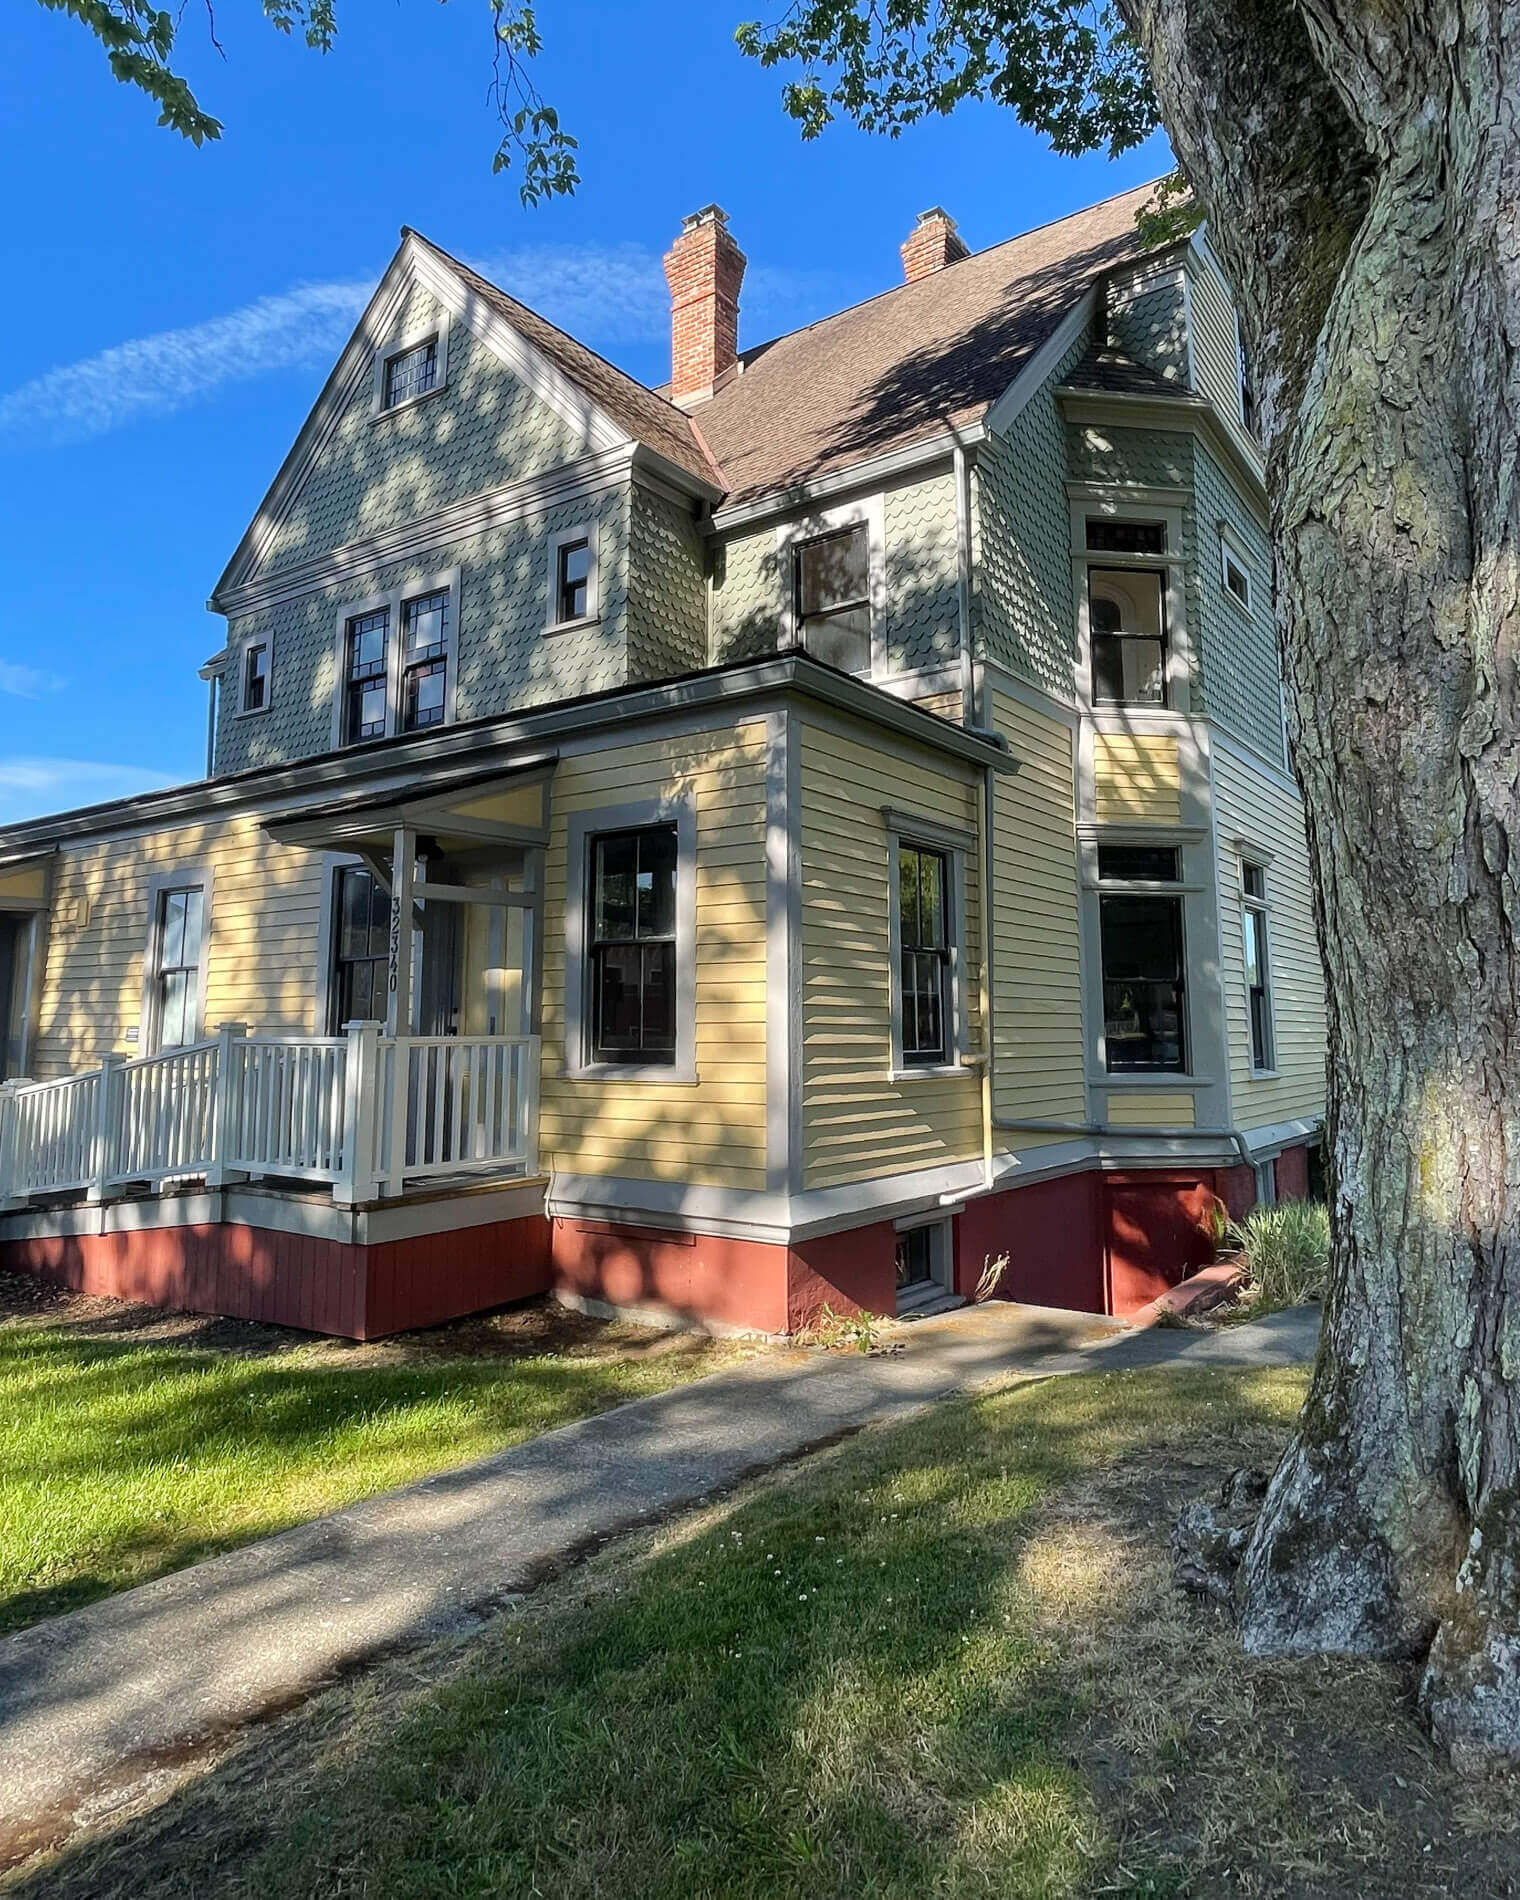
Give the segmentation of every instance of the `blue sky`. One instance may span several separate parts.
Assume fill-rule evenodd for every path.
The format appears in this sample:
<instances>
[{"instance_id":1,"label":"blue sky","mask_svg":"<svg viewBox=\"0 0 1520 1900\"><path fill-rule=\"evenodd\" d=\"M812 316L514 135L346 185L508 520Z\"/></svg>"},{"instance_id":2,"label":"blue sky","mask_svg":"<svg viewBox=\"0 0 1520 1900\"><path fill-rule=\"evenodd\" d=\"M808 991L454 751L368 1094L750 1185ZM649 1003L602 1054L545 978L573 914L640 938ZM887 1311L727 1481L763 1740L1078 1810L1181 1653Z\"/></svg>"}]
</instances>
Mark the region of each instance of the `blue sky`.
<instances>
[{"instance_id":1,"label":"blue sky","mask_svg":"<svg viewBox=\"0 0 1520 1900\"><path fill-rule=\"evenodd\" d=\"M340 2L340 45L325 59L273 33L250 0L223 0L215 15L226 63L210 48L196 7L184 11L183 63L225 136L198 151L156 126L148 102L112 80L91 39L66 17L14 0L0 75L0 173L13 181L0 238L0 270L11 289L0 318L0 553L11 581L0 609L0 822L198 776L204 765L205 691L196 669L221 643L222 625L203 605L406 223L414 224L647 382L667 374L666 293L658 261L686 211L717 199L750 261L741 308L741 343L755 343L897 282L897 249L921 207L943 202L976 249L1153 176L1169 163L1160 139L1120 161L1058 159L1002 110L973 107L890 142L841 126L806 146L778 107L778 79L737 56L731 35L746 1L545 0L539 83L581 143L582 188L574 200L526 211L510 177L490 174L496 123L485 99L490 49L487 0Z\"/></svg>"}]
</instances>

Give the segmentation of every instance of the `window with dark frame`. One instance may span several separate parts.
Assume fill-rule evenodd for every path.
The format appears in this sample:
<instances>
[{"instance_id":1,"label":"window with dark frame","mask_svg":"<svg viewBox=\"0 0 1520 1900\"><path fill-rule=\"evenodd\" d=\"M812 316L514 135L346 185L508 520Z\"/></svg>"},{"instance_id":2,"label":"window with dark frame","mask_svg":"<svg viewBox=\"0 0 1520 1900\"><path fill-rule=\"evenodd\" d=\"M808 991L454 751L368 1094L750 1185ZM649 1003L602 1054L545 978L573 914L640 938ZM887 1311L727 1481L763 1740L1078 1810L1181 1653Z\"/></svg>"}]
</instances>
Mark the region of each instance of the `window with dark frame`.
<instances>
[{"instance_id":1,"label":"window with dark frame","mask_svg":"<svg viewBox=\"0 0 1520 1900\"><path fill-rule=\"evenodd\" d=\"M1096 704L1165 706L1167 702L1167 634L1165 604L1165 576L1158 570L1143 568L1108 568L1093 566L1088 569L1089 625L1093 700Z\"/></svg>"},{"instance_id":2,"label":"window with dark frame","mask_svg":"<svg viewBox=\"0 0 1520 1900\"><path fill-rule=\"evenodd\" d=\"M1099 903L1106 1067L1111 1072L1187 1072L1186 987L1183 896L1160 891L1104 890L1101 885L1111 881L1150 882L1158 869L1177 876L1177 853L1161 847L1104 846L1099 849ZM1143 851L1150 861L1138 860Z\"/></svg>"},{"instance_id":3,"label":"window with dark frame","mask_svg":"<svg viewBox=\"0 0 1520 1900\"><path fill-rule=\"evenodd\" d=\"M905 1066L937 1065L949 1061L949 1012L948 861L943 853L902 843L898 849L898 905L900 960L902 1058Z\"/></svg>"},{"instance_id":4,"label":"window with dark frame","mask_svg":"<svg viewBox=\"0 0 1520 1900\"><path fill-rule=\"evenodd\" d=\"M931 1225L910 1229L897 1235L895 1245L895 1288L898 1293L914 1290L933 1283L935 1276L935 1227Z\"/></svg>"},{"instance_id":5,"label":"window with dark frame","mask_svg":"<svg viewBox=\"0 0 1520 1900\"><path fill-rule=\"evenodd\" d=\"M408 732L442 723L445 717L449 640L450 593L445 589L404 602L402 610L402 702L401 731Z\"/></svg>"},{"instance_id":6,"label":"window with dark frame","mask_svg":"<svg viewBox=\"0 0 1520 1900\"><path fill-rule=\"evenodd\" d=\"M677 1036L676 1005L677 958L676 907L678 840L675 825L662 825L596 836L591 847L589 972L591 1030L589 1056L593 1063L675 1064Z\"/></svg>"},{"instance_id":7,"label":"window with dark frame","mask_svg":"<svg viewBox=\"0 0 1520 1900\"><path fill-rule=\"evenodd\" d=\"M1270 991L1270 973L1267 924L1265 869L1258 864L1242 860L1243 936L1244 962L1250 1030L1252 1069L1257 1072L1269 1072L1273 1066L1273 1030Z\"/></svg>"},{"instance_id":8,"label":"window with dark frame","mask_svg":"<svg viewBox=\"0 0 1520 1900\"><path fill-rule=\"evenodd\" d=\"M1223 579L1228 592L1244 607L1249 608L1251 604L1251 590L1248 572L1233 552L1228 542L1221 542L1221 551Z\"/></svg>"},{"instance_id":9,"label":"window with dark frame","mask_svg":"<svg viewBox=\"0 0 1520 1900\"><path fill-rule=\"evenodd\" d=\"M153 998L155 1042L158 1049L177 1048L197 1041L200 1031L201 1000L200 967L204 914L204 891L200 885L161 889L157 897L154 927L154 979Z\"/></svg>"},{"instance_id":10,"label":"window with dark frame","mask_svg":"<svg viewBox=\"0 0 1520 1900\"><path fill-rule=\"evenodd\" d=\"M586 618L590 609L591 552L589 536L559 543L556 559L556 623L564 623Z\"/></svg>"},{"instance_id":11,"label":"window with dark frame","mask_svg":"<svg viewBox=\"0 0 1520 1900\"><path fill-rule=\"evenodd\" d=\"M269 671L269 648L266 642L249 646L245 651L242 687L242 710L249 712L263 710L268 703Z\"/></svg>"},{"instance_id":12,"label":"window with dark frame","mask_svg":"<svg viewBox=\"0 0 1520 1900\"><path fill-rule=\"evenodd\" d=\"M396 353L386 361L384 377L383 408L389 409L432 390L437 384L438 358L437 338L430 338L416 346Z\"/></svg>"},{"instance_id":13,"label":"window with dark frame","mask_svg":"<svg viewBox=\"0 0 1520 1900\"><path fill-rule=\"evenodd\" d=\"M345 699L344 738L348 744L383 736L387 730L389 608L383 607L348 619L346 630Z\"/></svg>"},{"instance_id":14,"label":"window with dark frame","mask_svg":"<svg viewBox=\"0 0 1520 1900\"><path fill-rule=\"evenodd\" d=\"M852 674L869 676L872 664L868 529L863 523L800 543L794 550L794 585L797 639L806 652L820 661Z\"/></svg>"},{"instance_id":15,"label":"window with dark frame","mask_svg":"<svg viewBox=\"0 0 1520 1900\"><path fill-rule=\"evenodd\" d=\"M1160 556L1168 552L1165 522L1138 521L1119 517L1097 516L1087 517L1085 527L1086 546L1091 551L1140 556Z\"/></svg>"},{"instance_id":16,"label":"window with dark frame","mask_svg":"<svg viewBox=\"0 0 1520 1900\"><path fill-rule=\"evenodd\" d=\"M390 899L378 880L366 869L345 866L337 871L334 908L333 965L329 1033L338 1035L350 1021L385 1021L388 1001Z\"/></svg>"}]
</instances>

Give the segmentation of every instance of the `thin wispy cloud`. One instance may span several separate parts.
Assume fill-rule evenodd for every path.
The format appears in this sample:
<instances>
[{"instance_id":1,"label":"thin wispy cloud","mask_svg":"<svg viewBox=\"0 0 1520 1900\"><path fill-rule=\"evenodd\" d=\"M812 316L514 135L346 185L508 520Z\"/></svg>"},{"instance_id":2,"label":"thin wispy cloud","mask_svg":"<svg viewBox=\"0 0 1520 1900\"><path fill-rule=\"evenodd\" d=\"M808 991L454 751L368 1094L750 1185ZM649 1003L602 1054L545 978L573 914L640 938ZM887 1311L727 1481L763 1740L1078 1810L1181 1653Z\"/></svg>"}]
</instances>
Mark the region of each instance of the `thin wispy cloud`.
<instances>
[{"instance_id":1,"label":"thin wispy cloud","mask_svg":"<svg viewBox=\"0 0 1520 1900\"><path fill-rule=\"evenodd\" d=\"M272 374L326 364L339 352L379 279L372 277L300 285L203 322L121 342L75 362L53 368L0 396L0 449L26 449L79 442L205 401L229 386ZM669 333L668 294L658 253L632 244L595 247L522 247L480 258L476 267L515 297L599 350L662 343ZM836 306L840 285L829 273L751 267L745 282L745 333L766 336Z\"/></svg>"},{"instance_id":2,"label":"thin wispy cloud","mask_svg":"<svg viewBox=\"0 0 1520 1900\"><path fill-rule=\"evenodd\" d=\"M0 658L0 693L28 699L38 699L49 693L61 690L67 682L60 676L40 669Z\"/></svg>"},{"instance_id":3,"label":"thin wispy cloud","mask_svg":"<svg viewBox=\"0 0 1520 1900\"><path fill-rule=\"evenodd\" d=\"M0 823L9 823L62 810L107 801L160 787L170 782L163 774L144 767L62 757L0 755Z\"/></svg>"}]
</instances>

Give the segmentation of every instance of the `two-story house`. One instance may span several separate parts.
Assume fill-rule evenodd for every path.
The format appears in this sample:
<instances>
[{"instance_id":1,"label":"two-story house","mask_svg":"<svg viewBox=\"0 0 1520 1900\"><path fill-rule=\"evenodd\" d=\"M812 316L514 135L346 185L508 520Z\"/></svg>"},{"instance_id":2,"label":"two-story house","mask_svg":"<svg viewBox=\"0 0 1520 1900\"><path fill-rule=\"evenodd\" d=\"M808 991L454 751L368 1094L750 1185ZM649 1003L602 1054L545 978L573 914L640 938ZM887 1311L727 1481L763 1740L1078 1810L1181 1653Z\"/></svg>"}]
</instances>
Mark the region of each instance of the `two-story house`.
<instances>
[{"instance_id":1,"label":"two-story house","mask_svg":"<svg viewBox=\"0 0 1520 1900\"><path fill-rule=\"evenodd\" d=\"M830 1304L889 1312L972 1289L1001 1255L1005 1295L1124 1314L1210 1253L1214 1210L1304 1191L1323 1112L1323 1010L1299 797L1287 768L1260 451L1230 294L1203 235L1156 253L1136 237L1137 191L970 256L944 211L925 212L902 249L906 282L789 336L738 349L743 255L716 206L687 218L665 262L672 298L672 383L649 390L410 230L211 598L227 637L208 665L212 751L206 780L0 830L0 1009L10 1081L0 1088L0 1261L109 1293L368 1336L541 1292L781 1332Z\"/></svg>"}]
</instances>

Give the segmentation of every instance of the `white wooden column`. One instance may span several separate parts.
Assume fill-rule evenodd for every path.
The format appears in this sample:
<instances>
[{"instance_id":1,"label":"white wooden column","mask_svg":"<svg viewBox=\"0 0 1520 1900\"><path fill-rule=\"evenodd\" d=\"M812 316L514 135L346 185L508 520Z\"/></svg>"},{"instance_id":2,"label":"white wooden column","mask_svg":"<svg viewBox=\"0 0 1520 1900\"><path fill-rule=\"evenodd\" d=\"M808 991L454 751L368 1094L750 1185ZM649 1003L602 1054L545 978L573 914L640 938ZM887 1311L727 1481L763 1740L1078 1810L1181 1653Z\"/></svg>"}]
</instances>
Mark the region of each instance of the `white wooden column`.
<instances>
[{"instance_id":1,"label":"white wooden column","mask_svg":"<svg viewBox=\"0 0 1520 1900\"><path fill-rule=\"evenodd\" d=\"M416 833L407 827L397 827L394 836L392 861L387 1013L385 1031L388 1038L411 1035L414 1021L413 1000L414 981L413 958L415 861Z\"/></svg>"}]
</instances>

